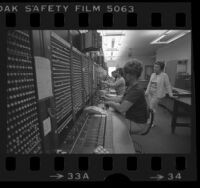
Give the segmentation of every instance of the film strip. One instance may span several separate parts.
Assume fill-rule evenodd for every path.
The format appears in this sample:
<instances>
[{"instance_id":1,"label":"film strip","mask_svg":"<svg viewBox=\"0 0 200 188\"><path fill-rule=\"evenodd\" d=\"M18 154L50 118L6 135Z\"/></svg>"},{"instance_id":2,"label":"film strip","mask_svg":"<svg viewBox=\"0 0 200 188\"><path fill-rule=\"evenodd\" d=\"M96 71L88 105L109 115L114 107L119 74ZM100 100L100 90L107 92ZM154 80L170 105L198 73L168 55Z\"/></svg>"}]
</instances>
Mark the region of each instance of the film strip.
<instances>
[{"instance_id":1,"label":"film strip","mask_svg":"<svg viewBox=\"0 0 200 188\"><path fill-rule=\"evenodd\" d=\"M0 117L3 124L0 129L1 138L0 155L0 181L73 181L77 182L114 181L129 181L133 182L148 181L184 182L197 180L196 151L196 117L194 92L193 57L190 58L191 64L191 129L189 137L190 152L183 153L174 151L170 153L150 153L143 151L141 142L137 138L132 140L136 152L118 153L113 149L117 142L114 137L114 130L109 128L110 124L117 126L112 115L92 117L83 110L86 106L98 105L104 103L99 94L102 70L107 71L101 56L95 60L91 52L98 51L103 42L95 30L126 30L130 31L149 30L172 30L188 32L192 30L191 11L191 3L187 2L177 3L145 3L133 2L105 3L101 2L95 3L68 3L14 3L0 3L0 20L1 42L0 46L1 66L1 109L2 113ZM37 83L33 56L40 56L49 59L50 63L49 74L52 80L52 88L48 88L48 76L43 75L42 79L46 81L46 98L40 100L37 93L42 89L37 87ZM94 35L90 33L92 37L77 38L76 31L93 31ZM173 133L178 124L171 129ZM37 34L32 35L34 29ZM91 48L86 46L91 44ZM44 67L49 66L44 63ZM161 37L158 41L162 42ZM49 34L45 33L47 29ZM50 153L46 152L47 148Z\"/></svg>"}]
</instances>

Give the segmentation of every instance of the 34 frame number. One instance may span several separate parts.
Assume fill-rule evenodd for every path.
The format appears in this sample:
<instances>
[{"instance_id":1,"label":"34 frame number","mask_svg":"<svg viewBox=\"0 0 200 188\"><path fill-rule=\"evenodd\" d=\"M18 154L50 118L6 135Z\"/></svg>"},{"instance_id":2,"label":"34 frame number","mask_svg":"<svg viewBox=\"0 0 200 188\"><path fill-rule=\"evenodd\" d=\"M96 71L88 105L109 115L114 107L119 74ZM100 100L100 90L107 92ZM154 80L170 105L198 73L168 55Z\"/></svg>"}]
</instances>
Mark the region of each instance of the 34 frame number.
<instances>
[{"instance_id":1,"label":"34 frame number","mask_svg":"<svg viewBox=\"0 0 200 188\"><path fill-rule=\"evenodd\" d=\"M172 173L168 173L168 180L172 181L173 180L178 180L182 179L181 173L174 174Z\"/></svg>"}]
</instances>

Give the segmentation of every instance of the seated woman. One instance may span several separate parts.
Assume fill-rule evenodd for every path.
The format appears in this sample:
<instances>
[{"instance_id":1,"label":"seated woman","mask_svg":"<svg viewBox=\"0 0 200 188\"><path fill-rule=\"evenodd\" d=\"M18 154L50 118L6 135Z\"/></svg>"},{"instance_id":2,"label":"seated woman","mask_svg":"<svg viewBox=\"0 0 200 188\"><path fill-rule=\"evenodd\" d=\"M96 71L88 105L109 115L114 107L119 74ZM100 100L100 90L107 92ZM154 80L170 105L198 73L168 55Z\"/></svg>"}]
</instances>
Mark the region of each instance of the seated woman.
<instances>
[{"instance_id":1,"label":"seated woman","mask_svg":"<svg viewBox=\"0 0 200 188\"><path fill-rule=\"evenodd\" d=\"M112 77L110 77L108 81L115 82L117 78L116 73L116 71L114 71L111 73Z\"/></svg>"},{"instance_id":2,"label":"seated woman","mask_svg":"<svg viewBox=\"0 0 200 188\"><path fill-rule=\"evenodd\" d=\"M120 102L116 103L118 102L109 101L104 104L108 105L113 108L117 111L124 115L125 115L127 126L130 126L130 133L133 134L143 134L149 127L147 123L148 117L148 110L146 101L144 91L143 89L139 87L138 80L139 76L140 77L143 70L142 62L136 59L132 59L134 60L131 60L125 64L124 69L125 78L127 82L128 86L124 95Z\"/></svg>"},{"instance_id":3,"label":"seated woman","mask_svg":"<svg viewBox=\"0 0 200 188\"><path fill-rule=\"evenodd\" d=\"M114 88L116 91L116 95L118 96L110 96L107 94L105 94L104 99L107 100L113 100L111 101L119 102L122 98L125 92L126 85L125 80L123 76L123 70L122 68L118 68L116 71L116 73L115 73L117 78L115 82L114 83L104 82L105 81L101 82L109 86L110 87Z\"/></svg>"},{"instance_id":4,"label":"seated woman","mask_svg":"<svg viewBox=\"0 0 200 188\"><path fill-rule=\"evenodd\" d=\"M102 80L101 82L103 86L101 87L103 88L105 88L100 90L100 94L102 97L106 97L104 96L109 93L108 89L109 89L108 85L104 83L111 82L113 82L113 84L116 80L117 79L116 75L116 71L114 71L110 74L112 74L112 77L110 77L108 76L103 79Z\"/></svg>"}]
</instances>

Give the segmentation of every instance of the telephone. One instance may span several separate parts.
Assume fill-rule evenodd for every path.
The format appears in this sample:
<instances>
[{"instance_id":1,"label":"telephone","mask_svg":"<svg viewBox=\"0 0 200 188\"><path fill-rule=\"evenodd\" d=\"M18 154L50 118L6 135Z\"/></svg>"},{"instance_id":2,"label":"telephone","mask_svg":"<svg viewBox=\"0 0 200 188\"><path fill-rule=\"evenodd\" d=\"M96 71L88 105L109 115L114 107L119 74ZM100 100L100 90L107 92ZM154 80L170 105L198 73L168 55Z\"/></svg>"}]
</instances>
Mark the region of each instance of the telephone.
<instances>
[{"instance_id":1,"label":"telephone","mask_svg":"<svg viewBox=\"0 0 200 188\"><path fill-rule=\"evenodd\" d=\"M99 107L95 106L88 106L90 107L86 107L84 110L90 114L102 114L106 115L108 113L106 111Z\"/></svg>"},{"instance_id":2,"label":"telephone","mask_svg":"<svg viewBox=\"0 0 200 188\"><path fill-rule=\"evenodd\" d=\"M96 149L95 147L94 154L107 154L110 152L107 150L102 146L98 146Z\"/></svg>"}]
</instances>

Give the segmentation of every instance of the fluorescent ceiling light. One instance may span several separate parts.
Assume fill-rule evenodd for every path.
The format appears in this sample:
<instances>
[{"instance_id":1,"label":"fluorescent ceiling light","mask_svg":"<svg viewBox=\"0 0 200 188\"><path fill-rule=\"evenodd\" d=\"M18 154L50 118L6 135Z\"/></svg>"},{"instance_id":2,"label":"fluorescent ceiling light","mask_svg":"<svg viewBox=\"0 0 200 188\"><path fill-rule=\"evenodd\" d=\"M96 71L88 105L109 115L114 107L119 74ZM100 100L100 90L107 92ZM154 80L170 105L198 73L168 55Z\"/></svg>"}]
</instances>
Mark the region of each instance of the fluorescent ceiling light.
<instances>
[{"instance_id":1,"label":"fluorescent ceiling light","mask_svg":"<svg viewBox=\"0 0 200 188\"><path fill-rule=\"evenodd\" d=\"M112 61L118 58L119 54L121 50L122 40L123 40L125 35L125 31L121 30L99 30L102 36L102 48L104 52L105 58L105 60L110 60L111 56L112 55ZM113 56L111 53L113 52ZM116 56L118 57L115 57Z\"/></svg>"},{"instance_id":2,"label":"fluorescent ceiling light","mask_svg":"<svg viewBox=\"0 0 200 188\"><path fill-rule=\"evenodd\" d=\"M161 42L159 41L167 35L164 34L162 35L150 43L151 44L159 44L157 43L162 44L167 42Z\"/></svg>"},{"instance_id":3,"label":"fluorescent ceiling light","mask_svg":"<svg viewBox=\"0 0 200 188\"><path fill-rule=\"evenodd\" d=\"M114 48L115 43L115 39L113 37L111 44L112 48Z\"/></svg>"},{"instance_id":4,"label":"fluorescent ceiling light","mask_svg":"<svg viewBox=\"0 0 200 188\"><path fill-rule=\"evenodd\" d=\"M105 51L119 51L119 49L117 48L109 48L105 49Z\"/></svg>"},{"instance_id":5,"label":"fluorescent ceiling light","mask_svg":"<svg viewBox=\"0 0 200 188\"><path fill-rule=\"evenodd\" d=\"M174 37L170 40L168 40L168 44L169 43L185 35L187 33L182 33L180 34L175 37Z\"/></svg>"},{"instance_id":6,"label":"fluorescent ceiling light","mask_svg":"<svg viewBox=\"0 0 200 188\"><path fill-rule=\"evenodd\" d=\"M167 35L170 34L174 32L176 32L176 30L169 30L163 34Z\"/></svg>"},{"instance_id":7,"label":"fluorescent ceiling light","mask_svg":"<svg viewBox=\"0 0 200 188\"><path fill-rule=\"evenodd\" d=\"M79 30L81 34L82 33L87 33L89 31L87 30Z\"/></svg>"},{"instance_id":8,"label":"fluorescent ceiling light","mask_svg":"<svg viewBox=\"0 0 200 188\"><path fill-rule=\"evenodd\" d=\"M110 34L106 34L102 35L105 37L116 36L125 36L125 34L121 33L108 33Z\"/></svg>"},{"instance_id":9,"label":"fluorescent ceiling light","mask_svg":"<svg viewBox=\"0 0 200 188\"><path fill-rule=\"evenodd\" d=\"M173 30L169 30L163 34L159 37L150 43L151 44L166 44L170 43L175 40L176 40L181 37L190 32L191 31L181 31L181 34L179 31ZM175 32L176 32L180 33L170 39L166 41L159 41L165 37L169 36L171 34Z\"/></svg>"}]
</instances>

